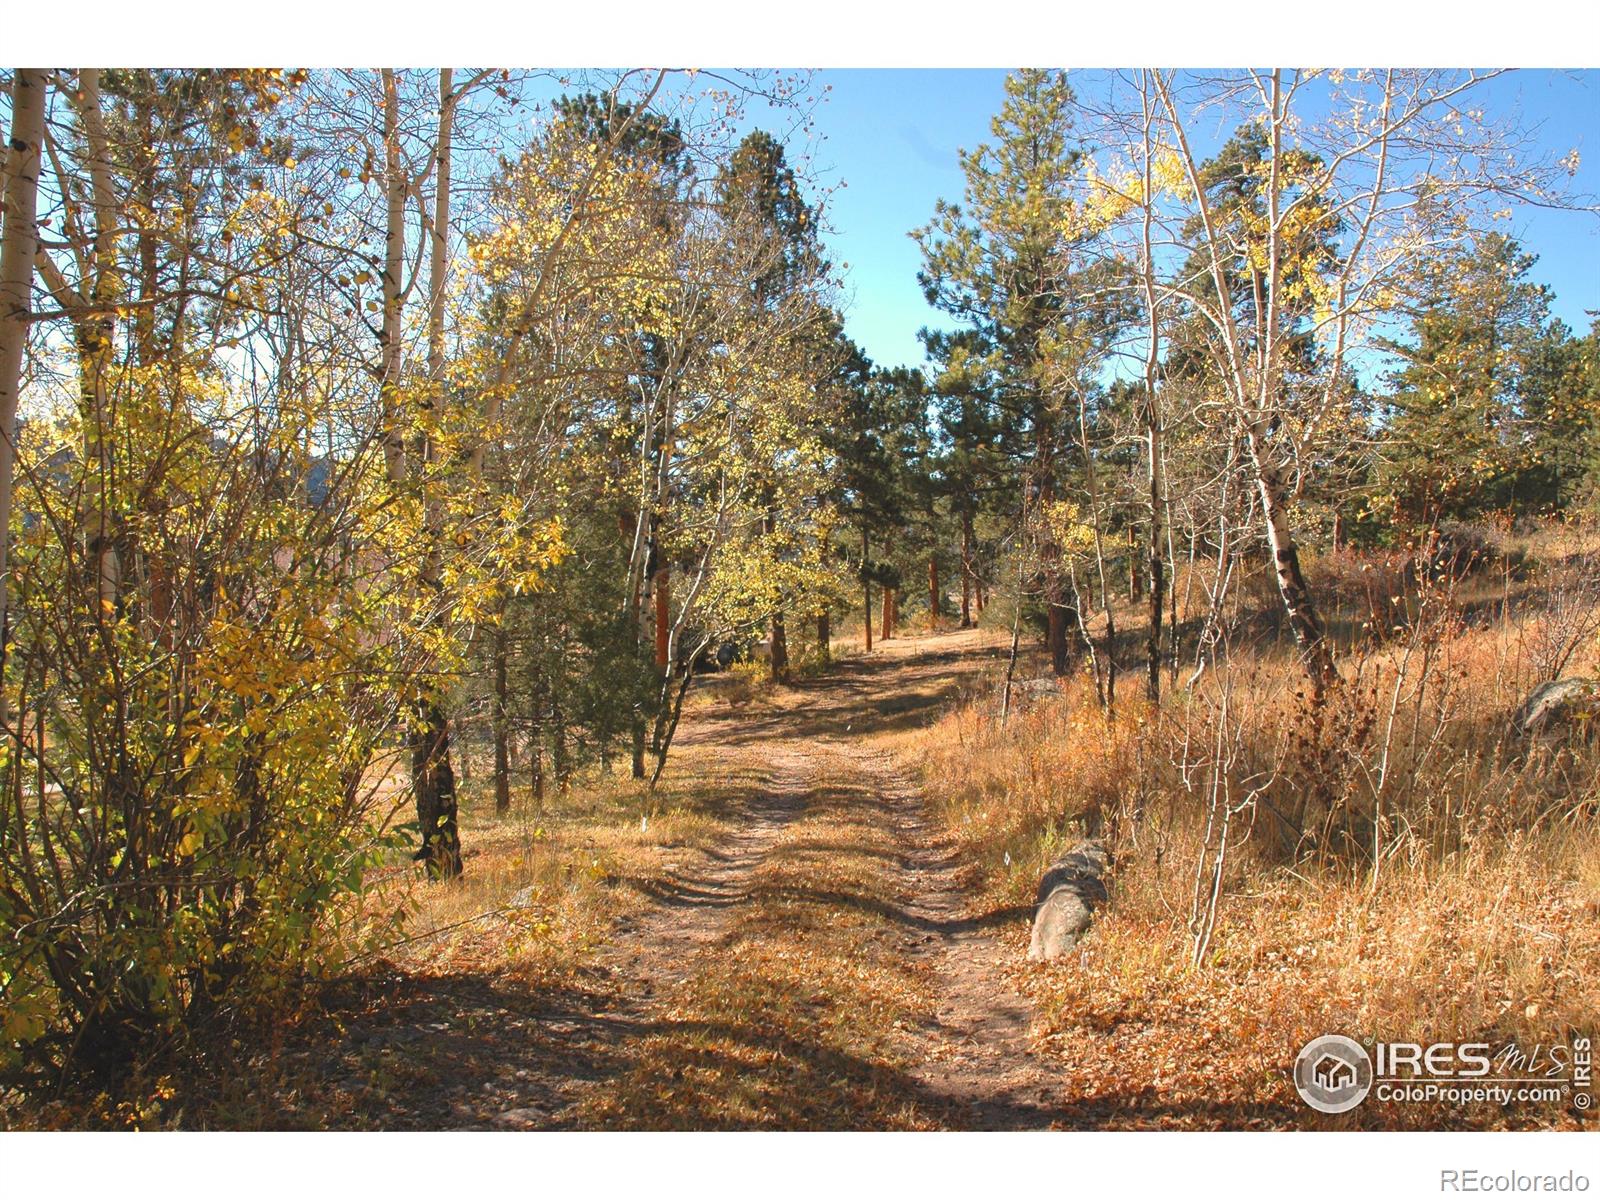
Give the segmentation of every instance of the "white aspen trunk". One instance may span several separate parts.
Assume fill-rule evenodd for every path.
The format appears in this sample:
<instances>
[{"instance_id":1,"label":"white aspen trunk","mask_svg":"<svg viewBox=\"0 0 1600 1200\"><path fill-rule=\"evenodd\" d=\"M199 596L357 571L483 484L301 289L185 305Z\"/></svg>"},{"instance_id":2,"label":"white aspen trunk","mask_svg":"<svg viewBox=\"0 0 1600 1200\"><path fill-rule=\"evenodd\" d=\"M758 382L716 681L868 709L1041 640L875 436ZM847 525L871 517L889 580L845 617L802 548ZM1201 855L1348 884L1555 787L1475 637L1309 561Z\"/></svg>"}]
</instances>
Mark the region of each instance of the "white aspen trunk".
<instances>
[{"instance_id":1,"label":"white aspen trunk","mask_svg":"<svg viewBox=\"0 0 1600 1200\"><path fill-rule=\"evenodd\" d=\"M18 68L13 72L12 121L5 177L3 226L0 230L0 668L3 668L8 637L9 567L9 525L13 498L14 436L23 360L31 314L31 296L35 258L38 253L37 198L45 120L45 72ZM8 718L5 693L0 688L0 723Z\"/></svg>"},{"instance_id":2,"label":"white aspen trunk","mask_svg":"<svg viewBox=\"0 0 1600 1200\"><path fill-rule=\"evenodd\" d=\"M1224 258L1222 234L1217 228L1179 112L1163 77L1154 74L1155 88L1171 123L1201 221L1212 281L1218 296L1214 318L1226 350L1225 360L1218 363L1228 381L1239 424L1247 442L1257 491L1260 498L1281 599L1312 688L1312 700L1319 705L1338 677L1319 617L1304 580L1289 519L1290 492L1274 454L1268 417L1282 386L1279 342L1276 336L1279 288L1271 285L1263 306L1259 271L1252 272L1256 295L1255 362L1244 361ZM1271 133L1273 153L1269 183L1268 271L1270 284L1276 284L1279 276L1279 150L1282 116L1278 73L1274 73L1271 94Z\"/></svg>"},{"instance_id":3,"label":"white aspen trunk","mask_svg":"<svg viewBox=\"0 0 1600 1200\"><path fill-rule=\"evenodd\" d=\"M683 597L667 639L666 657L670 667L661 678L657 716L652 737L652 747L656 762L649 781L649 788L653 793L663 773L681 712L683 700L693 676L693 666L698 653L709 644L704 640L687 652L674 699L669 698L674 676L672 664L678 662L683 633L711 570L716 544L715 538L707 540L701 552L697 568ZM713 527L722 528L733 498L723 489Z\"/></svg>"},{"instance_id":4,"label":"white aspen trunk","mask_svg":"<svg viewBox=\"0 0 1600 1200\"><path fill-rule=\"evenodd\" d=\"M1166 505L1166 483L1164 473L1163 421L1157 387L1160 347L1158 307L1153 256L1152 227L1154 198L1151 160L1154 148L1152 138L1153 113L1146 79L1143 95L1144 142L1141 271L1149 335L1144 368L1145 395L1144 414L1146 440L1149 520L1148 567L1149 596L1148 604L1146 696L1153 705L1160 701L1160 646L1164 590L1163 529Z\"/></svg>"},{"instance_id":5,"label":"white aspen trunk","mask_svg":"<svg viewBox=\"0 0 1600 1200\"><path fill-rule=\"evenodd\" d=\"M429 375L437 390L443 378L445 349L445 303L448 281L448 246L451 200L453 121L457 98L453 90L453 70L443 67L439 73L440 104L435 159L435 190L430 249L428 351Z\"/></svg>"},{"instance_id":6,"label":"white aspen trunk","mask_svg":"<svg viewBox=\"0 0 1600 1200\"><path fill-rule=\"evenodd\" d=\"M434 204L429 237L427 384L423 400L424 422L418 433L415 458L423 491L426 546L423 570L424 587L437 591L440 585L443 510L436 481L427 477L437 461L437 444L433 431L445 408L445 312L448 283L448 243L451 206L451 163L455 98L452 89L453 71L443 67L439 72L440 103L433 161L435 172Z\"/></svg>"},{"instance_id":7,"label":"white aspen trunk","mask_svg":"<svg viewBox=\"0 0 1600 1200\"><path fill-rule=\"evenodd\" d=\"M438 496L439 481L430 476L438 457L433 429L445 402L445 305L447 286L453 120L455 103L452 69L444 68L439 71L439 112L433 160L436 173L428 275L428 377L425 389L423 421L416 438L415 460L423 493L424 548L420 584L426 596L442 596L443 507ZM431 877L449 880L462 874L457 792L452 762L448 700L441 690L431 690L412 719L412 765L423 853ZM411 182L401 177L397 143L392 147L401 207ZM392 71L386 75L386 130L394 92ZM497 758L497 787L507 780ZM390 181L392 207L396 192L395 181ZM390 223L391 254L395 225Z\"/></svg>"},{"instance_id":8,"label":"white aspen trunk","mask_svg":"<svg viewBox=\"0 0 1600 1200\"><path fill-rule=\"evenodd\" d=\"M402 366L403 267L405 243L404 215L407 181L401 160L398 88L395 72L387 67L381 71L383 94L384 181L386 202L385 248L382 282L382 320L380 332L380 397L386 469L390 482L400 483L408 476L404 434L396 397Z\"/></svg>"},{"instance_id":9,"label":"white aspen trunk","mask_svg":"<svg viewBox=\"0 0 1600 1200\"><path fill-rule=\"evenodd\" d=\"M1102 701L1107 711L1114 714L1117 669L1116 654L1116 625L1106 567L1099 492L1088 425L1088 402L1086 393L1079 388L1079 435L1084 457L1085 482L1088 497L1098 579L1100 601L1106 620L1106 661ZM1098 682L1100 676L1098 664L1094 662L1095 653L1074 572L1072 579L1075 605L1080 632L1091 656L1091 666Z\"/></svg>"},{"instance_id":10,"label":"white aspen trunk","mask_svg":"<svg viewBox=\"0 0 1600 1200\"><path fill-rule=\"evenodd\" d=\"M112 519L111 464L107 440L110 421L108 380L114 349L115 314L122 290L116 259L118 209L108 141L101 112L100 69L86 68L80 72L76 109L86 141L94 225L90 278L85 279L81 291L87 309L76 323L76 339L81 373L80 388L84 411L84 463L94 479L85 494L85 527L88 551L98 583L101 614L114 614L121 589L121 566Z\"/></svg>"},{"instance_id":11,"label":"white aspen trunk","mask_svg":"<svg viewBox=\"0 0 1600 1200\"><path fill-rule=\"evenodd\" d=\"M641 399L639 494L628 564L627 618L635 633L638 652L656 664L658 709L654 725L658 735L661 729L661 714L669 701L670 668L660 661L670 648L663 644L660 629L663 618L658 587L665 587L666 565L660 544L660 515L665 509L671 461L672 394L667 380L671 373L670 366ZM646 714L641 707L634 712L632 735L632 776L639 779L646 778Z\"/></svg>"},{"instance_id":12,"label":"white aspen trunk","mask_svg":"<svg viewBox=\"0 0 1600 1200\"><path fill-rule=\"evenodd\" d=\"M1320 701L1328 686L1337 676L1320 618L1310 598L1299 563L1297 545L1289 521L1289 490L1278 465L1271 460L1265 430L1255 423L1246 432L1278 587L1288 620L1312 684L1314 699Z\"/></svg>"},{"instance_id":13,"label":"white aspen trunk","mask_svg":"<svg viewBox=\"0 0 1600 1200\"><path fill-rule=\"evenodd\" d=\"M1265 420L1279 398L1282 387L1282 340L1280 336L1283 257L1282 252L1281 162L1283 154L1282 135L1286 115L1282 95L1282 72L1274 69L1270 78L1270 171L1267 192L1267 295L1262 303L1259 272L1253 272L1257 292L1255 306L1258 322L1258 393L1255 413L1247 431L1277 581L1288 619L1312 685L1314 699L1319 703L1336 674L1321 620L1312 601L1299 564L1297 544L1289 523L1290 491L1269 440Z\"/></svg>"}]
</instances>

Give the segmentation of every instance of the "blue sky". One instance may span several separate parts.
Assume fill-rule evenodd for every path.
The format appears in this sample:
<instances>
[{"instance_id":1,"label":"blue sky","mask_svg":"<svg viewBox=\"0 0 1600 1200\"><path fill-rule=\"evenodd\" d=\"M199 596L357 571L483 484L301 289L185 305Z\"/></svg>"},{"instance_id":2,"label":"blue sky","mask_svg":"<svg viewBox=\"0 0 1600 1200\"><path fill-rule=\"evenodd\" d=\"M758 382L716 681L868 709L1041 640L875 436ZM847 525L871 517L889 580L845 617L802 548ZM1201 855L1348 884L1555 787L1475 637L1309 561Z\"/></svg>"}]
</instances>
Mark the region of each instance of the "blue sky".
<instances>
[{"instance_id":1,"label":"blue sky","mask_svg":"<svg viewBox=\"0 0 1600 1200\"><path fill-rule=\"evenodd\" d=\"M830 241L836 258L849 264L846 287L847 330L873 360L886 366L921 363L923 355L916 333L923 325L940 323L940 316L928 307L915 279L922 255L908 232L930 220L938 197L960 201L963 182L956 151L989 138L989 121L1003 101L1004 71L972 69L942 70L855 70L822 71L818 78L830 88L818 113L815 165L824 180L844 181L829 201Z\"/></svg>"},{"instance_id":2,"label":"blue sky","mask_svg":"<svg viewBox=\"0 0 1600 1200\"><path fill-rule=\"evenodd\" d=\"M828 200L834 258L851 264L847 277L847 330L875 361L885 365L922 362L918 328L939 322L915 282L921 254L907 233L930 219L937 197L960 200L962 181L955 153L989 137L988 121L1002 103L1004 71L976 69L822 70L816 80L830 88L817 113L813 163L823 184L844 182ZM1575 186L1600 194L1600 71L1575 72L1521 71L1487 85L1485 106L1498 113L1517 109L1545 144L1563 151L1577 146L1584 160ZM1581 332L1590 325L1584 309L1600 309L1600 217L1525 208L1514 215L1511 232L1540 258L1532 277L1555 290L1554 314ZM1093 88L1093 71L1073 75L1081 89Z\"/></svg>"}]
</instances>

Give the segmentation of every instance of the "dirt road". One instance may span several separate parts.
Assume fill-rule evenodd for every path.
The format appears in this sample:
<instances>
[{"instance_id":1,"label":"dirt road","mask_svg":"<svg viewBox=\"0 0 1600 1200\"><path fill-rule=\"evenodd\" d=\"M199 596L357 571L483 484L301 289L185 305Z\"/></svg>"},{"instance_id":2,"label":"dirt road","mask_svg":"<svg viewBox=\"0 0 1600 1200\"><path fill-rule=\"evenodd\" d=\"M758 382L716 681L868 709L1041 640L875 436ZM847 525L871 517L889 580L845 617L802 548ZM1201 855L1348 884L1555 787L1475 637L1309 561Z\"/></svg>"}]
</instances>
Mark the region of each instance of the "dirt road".
<instances>
[{"instance_id":1,"label":"dirt road","mask_svg":"<svg viewBox=\"0 0 1600 1200\"><path fill-rule=\"evenodd\" d=\"M759 709L704 702L685 727L680 749L688 759L754 769L761 782L742 804L733 839L679 872L602 959L624 998L598 1036L623 1070L576 1088L555 1122L608 1127L1042 1128L1051 1125L1049 1076L1030 1051L1028 1006L1001 978L996 926L1029 919L1028 909L972 914L957 863L938 838L905 765L883 744L887 736L928 721L972 679L994 652L973 634L901 639L790 689Z\"/></svg>"}]
</instances>

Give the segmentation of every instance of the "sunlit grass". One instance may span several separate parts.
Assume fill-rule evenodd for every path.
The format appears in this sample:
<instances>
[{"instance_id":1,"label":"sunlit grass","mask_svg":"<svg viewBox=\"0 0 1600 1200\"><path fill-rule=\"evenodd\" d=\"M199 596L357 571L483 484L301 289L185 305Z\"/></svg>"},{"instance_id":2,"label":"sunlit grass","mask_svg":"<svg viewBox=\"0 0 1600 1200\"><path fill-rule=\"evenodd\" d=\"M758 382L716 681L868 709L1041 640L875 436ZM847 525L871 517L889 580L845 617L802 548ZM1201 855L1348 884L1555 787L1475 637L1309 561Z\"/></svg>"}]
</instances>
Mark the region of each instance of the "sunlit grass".
<instances>
[{"instance_id":1,"label":"sunlit grass","mask_svg":"<svg viewBox=\"0 0 1600 1200\"><path fill-rule=\"evenodd\" d=\"M1426 648L1433 673L1419 703L1407 684L1391 755L1407 781L1385 798L1384 856L1377 873L1358 843L1331 842L1303 857L1284 851L1264 817L1229 853L1216 931L1200 964L1193 961L1196 870L1205 833L1204 791L1185 789L1181 774L1184 693L1168 698L1159 722L1143 704L1123 703L1114 723L1101 714L1086 678L999 723L996 690L902 741L944 826L977 869L980 891L991 903L1028 901L1045 865L1092 828L1109 838L1116 859L1112 897L1076 956L1054 964L1025 965L1021 935L1013 934L1014 977L1039 1005L1041 1043L1073 1080L1077 1104L1121 1125L1489 1126L1571 1124L1559 1107L1451 1111L1414 1105L1368 1106L1342 1118L1320 1118L1299 1104L1286 1067L1310 1037L1333 1031L1392 1040L1475 1040L1548 1046L1593 1028L1600 1008L1600 833L1594 822L1596 751L1585 741L1531 748L1503 742L1509 714L1537 677L1528 650L1546 636L1547 612L1537 609L1506 621L1441 627ZM1271 644L1208 674L1201 687L1230 687L1252 761L1283 764L1296 680L1293 659ZM1379 698L1376 739L1407 642L1398 637L1344 657L1346 674ZM1378 754L1354 741L1336 743L1335 766L1349 776L1340 797L1353 830L1371 822L1363 788ZM1569 669L1593 670L1596 646L1588 645ZM1480 579L1472 584L1481 602L1498 584ZM1275 796L1301 784L1291 771ZM1118 613L1125 629L1138 613Z\"/></svg>"}]
</instances>

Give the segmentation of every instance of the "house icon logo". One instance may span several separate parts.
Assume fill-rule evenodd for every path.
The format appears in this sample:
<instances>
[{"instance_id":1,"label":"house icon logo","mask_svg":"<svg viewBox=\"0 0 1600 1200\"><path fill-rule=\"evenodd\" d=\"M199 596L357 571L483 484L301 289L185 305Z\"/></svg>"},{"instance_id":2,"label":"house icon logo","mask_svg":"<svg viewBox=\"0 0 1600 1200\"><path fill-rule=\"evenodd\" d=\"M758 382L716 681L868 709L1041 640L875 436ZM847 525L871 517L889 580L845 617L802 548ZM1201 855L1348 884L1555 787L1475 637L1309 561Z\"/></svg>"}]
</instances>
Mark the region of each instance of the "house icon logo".
<instances>
[{"instance_id":1,"label":"house icon logo","mask_svg":"<svg viewBox=\"0 0 1600 1200\"><path fill-rule=\"evenodd\" d=\"M1327 1090L1341 1090L1353 1086L1357 1080L1354 1066L1344 1059L1330 1052L1323 1055L1315 1064L1312 1071L1313 1078L1318 1085Z\"/></svg>"},{"instance_id":2,"label":"house icon logo","mask_svg":"<svg viewBox=\"0 0 1600 1200\"><path fill-rule=\"evenodd\" d=\"M1314 1039L1302 1049L1296 1059L1293 1074L1297 1091L1308 1105L1319 1112L1337 1114L1352 1110L1365 1099L1373 1083L1372 1063L1366 1049L1353 1039L1340 1035L1325 1035Z\"/></svg>"}]
</instances>

